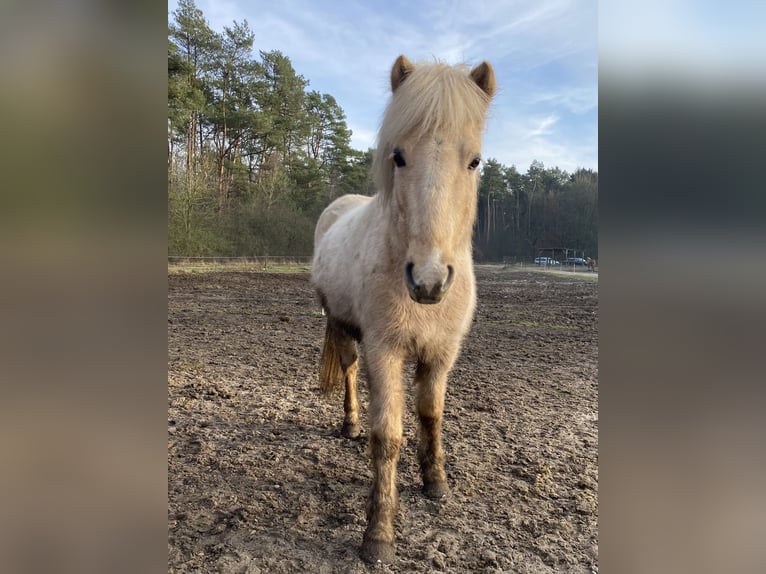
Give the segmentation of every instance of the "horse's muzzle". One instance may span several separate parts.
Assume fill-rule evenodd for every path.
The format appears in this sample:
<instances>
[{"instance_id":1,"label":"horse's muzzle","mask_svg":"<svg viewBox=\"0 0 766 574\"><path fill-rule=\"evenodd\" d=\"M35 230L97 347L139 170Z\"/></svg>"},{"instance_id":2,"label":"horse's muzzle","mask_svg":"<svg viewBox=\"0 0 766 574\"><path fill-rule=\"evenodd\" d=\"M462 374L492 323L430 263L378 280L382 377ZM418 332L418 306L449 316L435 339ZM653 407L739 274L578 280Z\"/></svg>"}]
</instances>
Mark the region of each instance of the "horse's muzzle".
<instances>
[{"instance_id":1,"label":"horse's muzzle","mask_svg":"<svg viewBox=\"0 0 766 574\"><path fill-rule=\"evenodd\" d=\"M416 302L422 304L435 304L440 302L444 297L452 284L454 277L454 268L450 265L447 266L448 274L445 281L438 281L430 286L423 283L417 283L413 276L414 263L408 262L405 269L406 283L410 297Z\"/></svg>"}]
</instances>

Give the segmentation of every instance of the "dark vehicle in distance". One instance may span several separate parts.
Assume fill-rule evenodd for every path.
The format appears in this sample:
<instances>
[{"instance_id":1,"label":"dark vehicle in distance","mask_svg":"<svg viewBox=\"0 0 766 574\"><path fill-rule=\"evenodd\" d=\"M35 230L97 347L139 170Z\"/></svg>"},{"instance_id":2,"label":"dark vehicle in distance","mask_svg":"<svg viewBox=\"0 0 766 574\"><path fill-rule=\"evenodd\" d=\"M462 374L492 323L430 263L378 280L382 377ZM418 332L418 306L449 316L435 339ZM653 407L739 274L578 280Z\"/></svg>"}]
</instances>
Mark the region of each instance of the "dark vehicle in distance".
<instances>
[{"instance_id":1,"label":"dark vehicle in distance","mask_svg":"<svg viewBox=\"0 0 766 574\"><path fill-rule=\"evenodd\" d=\"M560 262L552 258L548 257L537 257L534 261L535 264L540 265L560 265Z\"/></svg>"},{"instance_id":2,"label":"dark vehicle in distance","mask_svg":"<svg viewBox=\"0 0 766 574\"><path fill-rule=\"evenodd\" d=\"M570 265L587 266L588 264L586 260L582 258L566 258L563 263L565 265Z\"/></svg>"}]
</instances>

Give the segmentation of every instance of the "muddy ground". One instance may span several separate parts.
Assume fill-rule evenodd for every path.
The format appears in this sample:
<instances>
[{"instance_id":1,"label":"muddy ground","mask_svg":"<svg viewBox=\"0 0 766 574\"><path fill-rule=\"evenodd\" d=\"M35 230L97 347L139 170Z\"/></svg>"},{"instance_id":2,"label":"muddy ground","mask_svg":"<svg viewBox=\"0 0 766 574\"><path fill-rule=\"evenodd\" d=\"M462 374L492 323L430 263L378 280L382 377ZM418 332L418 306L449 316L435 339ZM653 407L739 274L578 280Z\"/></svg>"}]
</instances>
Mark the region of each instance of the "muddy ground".
<instances>
[{"instance_id":1,"label":"muddy ground","mask_svg":"<svg viewBox=\"0 0 766 574\"><path fill-rule=\"evenodd\" d=\"M399 473L400 508L397 519L397 562L369 567L357 557L365 522L365 501L371 478L365 431L357 441L341 438L342 398L329 402L319 396L316 374L324 325L306 273L211 272L169 274L168 309L168 466L169 572L275 573L450 572L598 572L598 485L597 281L570 276L482 267L477 269L479 303L475 320L449 381L443 427L450 495L442 504L423 497L415 455L417 425L410 396ZM359 380L363 425L367 414L364 374Z\"/></svg>"}]
</instances>

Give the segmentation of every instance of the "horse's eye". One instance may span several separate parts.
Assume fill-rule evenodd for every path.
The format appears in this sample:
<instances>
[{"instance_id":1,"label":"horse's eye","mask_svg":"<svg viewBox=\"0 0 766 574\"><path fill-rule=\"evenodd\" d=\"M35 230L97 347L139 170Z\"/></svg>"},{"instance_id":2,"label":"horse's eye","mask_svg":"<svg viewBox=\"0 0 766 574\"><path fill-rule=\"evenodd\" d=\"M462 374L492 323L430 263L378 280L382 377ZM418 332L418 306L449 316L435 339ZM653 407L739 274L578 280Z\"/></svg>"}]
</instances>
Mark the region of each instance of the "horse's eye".
<instances>
[{"instance_id":1,"label":"horse's eye","mask_svg":"<svg viewBox=\"0 0 766 574\"><path fill-rule=\"evenodd\" d=\"M480 157L475 157L471 162L468 167L469 170L474 170L479 166L481 159Z\"/></svg>"},{"instance_id":2,"label":"horse's eye","mask_svg":"<svg viewBox=\"0 0 766 574\"><path fill-rule=\"evenodd\" d=\"M395 149L393 152L393 160L397 167L404 167L406 164L405 160L402 153L400 149Z\"/></svg>"}]
</instances>

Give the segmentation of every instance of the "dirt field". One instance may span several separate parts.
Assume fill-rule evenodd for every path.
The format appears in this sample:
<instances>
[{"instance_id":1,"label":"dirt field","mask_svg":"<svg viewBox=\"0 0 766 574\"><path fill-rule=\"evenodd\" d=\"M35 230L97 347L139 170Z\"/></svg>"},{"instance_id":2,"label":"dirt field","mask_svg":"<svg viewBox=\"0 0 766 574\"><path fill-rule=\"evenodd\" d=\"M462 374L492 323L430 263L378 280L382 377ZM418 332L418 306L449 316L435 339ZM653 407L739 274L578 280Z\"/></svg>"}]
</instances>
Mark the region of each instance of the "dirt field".
<instances>
[{"instance_id":1,"label":"dirt field","mask_svg":"<svg viewBox=\"0 0 766 574\"><path fill-rule=\"evenodd\" d=\"M365 525L365 500L371 481L366 432L357 440L343 439L339 432L343 414L342 398L329 402L319 397L316 374L324 325L306 273L169 273L168 307L168 420L169 572L275 573L448 572L598 572L598 382L598 282L579 277L536 272L513 272L497 267L477 268L479 302L475 322L449 381L443 428L450 496L444 503L434 502L423 497L415 454L417 425L410 398L405 420L405 439L399 466L400 507L397 519L397 561L390 565L367 566L357 555ZM366 420L366 392L363 373L360 379L363 427Z\"/></svg>"}]
</instances>

